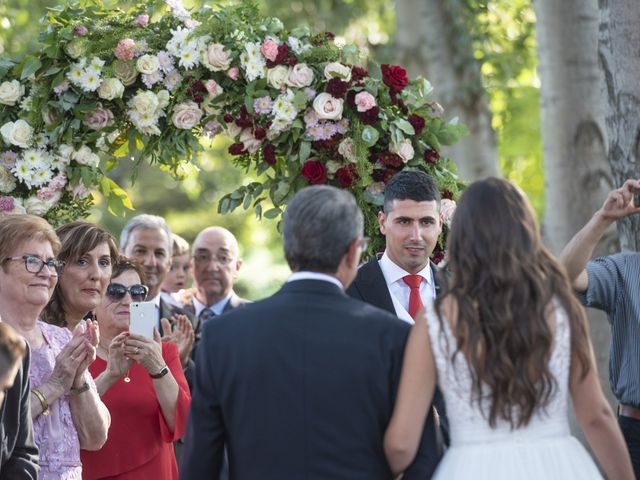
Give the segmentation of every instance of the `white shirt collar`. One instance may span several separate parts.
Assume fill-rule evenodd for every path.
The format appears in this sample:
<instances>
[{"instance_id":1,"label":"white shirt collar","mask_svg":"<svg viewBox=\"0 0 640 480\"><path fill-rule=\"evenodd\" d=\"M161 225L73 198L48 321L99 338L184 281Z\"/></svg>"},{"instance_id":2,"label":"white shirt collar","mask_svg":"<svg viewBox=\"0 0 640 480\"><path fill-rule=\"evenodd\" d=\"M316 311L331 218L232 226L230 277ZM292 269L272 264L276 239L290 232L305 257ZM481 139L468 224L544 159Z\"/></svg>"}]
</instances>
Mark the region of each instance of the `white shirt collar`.
<instances>
[{"instance_id":1,"label":"white shirt collar","mask_svg":"<svg viewBox=\"0 0 640 480\"><path fill-rule=\"evenodd\" d=\"M221 315L223 312L228 302L233 294L232 290L227 296L211 306L207 306L198 300L194 294L193 299L194 311L196 318L200 315L201 311L207 308L211 310L217 315Z\"/></svg>"},{"instance_id":2,"label":"white shirt collar","mask_svg":"<svg viewBox=\"0 0 640 480\"><path fill-rule=\"evenodd\" d=\"M404 276L410 275L410 273L406 271L391 260L387 254L386 249L379 262L379 264L388 286L398 281L403 279ZM420 271L417 274L422 276L426 281L428 285L433 285L433 274L430 266L430 262L427 262L426 266Z\"/></svg>"},{"instance_id":3,"label":"white shirt collar","mask_svg":"<svg viewBox=\"0 0 640 480\"><path fill-rule=\"evenodd\" d=\"M305 271L299 271L291 274L286 283L301 280L309 280L307 279L327 281L334 284L344 291L344 287L340 281L336 277L326 274L317 272Z\"/></svg>"}]
</instances>

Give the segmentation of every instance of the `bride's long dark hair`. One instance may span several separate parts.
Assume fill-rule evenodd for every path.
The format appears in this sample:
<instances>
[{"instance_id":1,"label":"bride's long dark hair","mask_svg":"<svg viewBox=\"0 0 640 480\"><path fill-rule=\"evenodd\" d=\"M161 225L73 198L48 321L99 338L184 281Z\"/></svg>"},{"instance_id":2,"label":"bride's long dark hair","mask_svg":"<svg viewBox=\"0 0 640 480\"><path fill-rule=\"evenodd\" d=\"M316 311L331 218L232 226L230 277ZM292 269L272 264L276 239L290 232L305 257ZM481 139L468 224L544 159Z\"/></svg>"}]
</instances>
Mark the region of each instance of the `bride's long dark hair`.
<instances>
[{"instance_id":1,"label":"bride's long dark hair","mask_svg":"<svg viewBox=\"0 0 640 480\"><path fill-rule=\"evenodd\" d=\"M588 373L590 366L588 335L584 310L575 297L564 269L543 245L532 209L524 194L506 180L490 178L472 184L465 189L457 206L448 240L449 267L451 274L446 294L436 299L436 309L442 322L442 302L451 295L457 305L457 320L454 332L459 347L453 356L462 353L469 364L472 376L474 396L480 404L481 392L489 395L490 405L488 419L491 426L495 426L497 419L505 419L513 428L527 425L538 407L546 407L557 384L549 369L548 363L553 345L554 327L549 325L548 319L554 299L563 307L569 318L572 358L579 362L582 379Z\"/></svg>"}]
</instances>

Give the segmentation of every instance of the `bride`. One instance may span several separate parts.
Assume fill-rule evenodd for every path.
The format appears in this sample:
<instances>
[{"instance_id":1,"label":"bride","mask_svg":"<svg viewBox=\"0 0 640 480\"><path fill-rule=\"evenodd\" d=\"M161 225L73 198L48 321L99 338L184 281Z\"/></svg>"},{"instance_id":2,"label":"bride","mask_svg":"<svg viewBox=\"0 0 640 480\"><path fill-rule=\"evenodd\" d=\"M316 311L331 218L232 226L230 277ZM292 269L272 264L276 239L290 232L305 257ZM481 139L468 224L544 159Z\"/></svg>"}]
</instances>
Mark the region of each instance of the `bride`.
<instances>
[{"instance_id":1,"label":"bride","mask_svg":"<svg viewBox=\"0 0 640 480\"><path fill-rule=\"evenodd\" d=\"M385 452L394 474L401 472L413 461L436 382L444 393L451 431L451 445L435 473L435 479L589 479L602 478L594 462L579 442L570 435L567 408L570 394L578 421L602 469L609 478L633 480L631 463L622 435L600 387L584 311L575 299L564 271L542 244L532 210L524 195L508 181L492 178L470 184L460 199L449 237L449 268L451 272L447 293L427 306L422 321L416 321L406 347L403 370L394 412L385 436Z\"/></svg>"}]
</instances>

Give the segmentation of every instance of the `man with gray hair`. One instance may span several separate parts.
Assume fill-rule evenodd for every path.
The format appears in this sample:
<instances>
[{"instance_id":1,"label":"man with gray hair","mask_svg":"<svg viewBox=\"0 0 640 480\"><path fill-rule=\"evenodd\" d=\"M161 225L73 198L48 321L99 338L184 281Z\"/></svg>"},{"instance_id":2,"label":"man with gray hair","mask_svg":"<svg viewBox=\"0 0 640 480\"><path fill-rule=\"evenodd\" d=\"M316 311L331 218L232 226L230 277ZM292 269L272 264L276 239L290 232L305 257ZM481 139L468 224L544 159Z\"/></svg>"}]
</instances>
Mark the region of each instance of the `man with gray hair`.
<instances>
[{"instance_id":1,"label":"man with gray hair","mask_svg":"<svg viewBox=\"0 0 640 480\"><path fill-rule=\"evenodd\" d=\"M347 296L344 289L353 281L366 240L363 236L363 217L351 193L328 186L312 186L300 190L289 203L284 215L283 226L285 256L293 272L282 289L269 298L232 311L204 325L196 363L191 411L181 466L180 479L219 478L225 445L229 454L229 478L247 480L305 479L386 480L393 478L382 449L384 431L391 415L398 384L404 347L410 326L393 315ZM424 467L407 470L405 479L426 478Z\"/></svg>"}]
</instances>

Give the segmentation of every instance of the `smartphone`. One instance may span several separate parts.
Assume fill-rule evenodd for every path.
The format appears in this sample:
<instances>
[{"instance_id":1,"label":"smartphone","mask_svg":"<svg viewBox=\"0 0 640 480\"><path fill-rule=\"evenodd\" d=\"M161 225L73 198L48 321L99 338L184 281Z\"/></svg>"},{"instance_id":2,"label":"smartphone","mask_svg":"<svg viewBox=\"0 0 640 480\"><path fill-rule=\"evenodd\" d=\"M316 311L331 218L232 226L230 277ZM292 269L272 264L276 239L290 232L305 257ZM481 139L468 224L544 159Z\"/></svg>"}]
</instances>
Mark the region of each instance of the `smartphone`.
<instances>
[{"instance_id":1,"label":"smartphone","mask_svg":"<svg viewBox=\"0 0 640 480\"><path fill-rule=\"evenodd\" d=\"M153 329L158 325L158 316L154 302L134 302L130 304L130 333L138 334L148 338L153 339Z\"/></svg>"}]
</instances>

